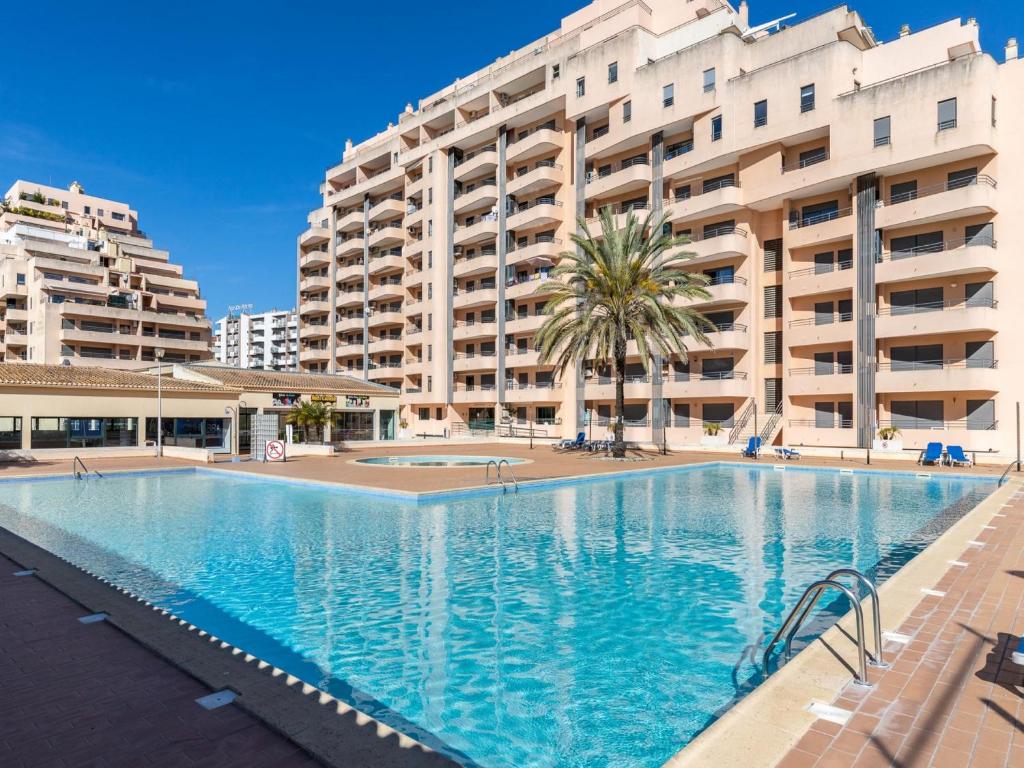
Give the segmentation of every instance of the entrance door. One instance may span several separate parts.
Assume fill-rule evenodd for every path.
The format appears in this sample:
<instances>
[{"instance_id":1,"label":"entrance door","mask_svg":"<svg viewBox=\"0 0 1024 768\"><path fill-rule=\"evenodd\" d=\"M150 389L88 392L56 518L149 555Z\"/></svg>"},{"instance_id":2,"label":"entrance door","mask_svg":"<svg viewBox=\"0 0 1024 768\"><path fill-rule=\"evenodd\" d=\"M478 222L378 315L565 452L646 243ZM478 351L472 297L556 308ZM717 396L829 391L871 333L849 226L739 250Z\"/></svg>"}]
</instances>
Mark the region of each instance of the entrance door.
<instances>
[{"instance_id":1,"label":"entrance door","mask_svg":"<svg viewBox=\"0 0 1024 768\"><path fill-rule=\"evenodd\" d=\"M381 410L379 418L380 423L379 428L379 440L395 440L394 428L395 422L395 410Z\"/></svg>"},{"instance_id":2,"label":"entrance door","mask_svg":"<svg viewBox=\"0 0 1024 768\"><path fill-rule=\"evenodd\" d=\"M242 408L239 412L239 454L248 454L251 450L253 416L257 413L257 409L253 408Z\"/></svg>"}]
</instances>

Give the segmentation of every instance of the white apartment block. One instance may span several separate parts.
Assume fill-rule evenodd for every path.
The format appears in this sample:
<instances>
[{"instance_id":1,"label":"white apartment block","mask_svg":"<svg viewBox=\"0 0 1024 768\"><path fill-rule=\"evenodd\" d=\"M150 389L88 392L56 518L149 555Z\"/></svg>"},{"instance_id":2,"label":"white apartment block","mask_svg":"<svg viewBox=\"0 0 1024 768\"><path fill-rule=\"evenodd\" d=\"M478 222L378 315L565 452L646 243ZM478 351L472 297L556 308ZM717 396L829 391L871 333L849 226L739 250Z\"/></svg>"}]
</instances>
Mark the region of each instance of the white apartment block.
<instances>
[{"instance_id":1,"label":"white apartment block","mask_svg":"<svg viewBox=\"0 0 1024 768\"><path fill-rule=\"evenodd\" d=\"M538 425L563 436L608 427L615 391L608 370L589 364L560 374L539 362L534 336L544 321L544 280L582 218L592 222L601 210L667 213L673 233L690 237L691 268L708 276L711 298L694 304L717 325L712 344L646 371L633 346L626 376L626 438L645 443L698 444L708 423L722 424L733 441L753 431L797 446L870 446L880 426L897 426L908 448L936 439L975 451L1012 455L1024 356L1013 332L1024 320L1012 290L1024 283L1024 145L1017 134L1024 115L1024 66L1011 39L997 59L980 48L977 22L957 19L881 41L855 11L841 5L800 21L751 24L747 6L712 0L599 0L564 18L559 29L410 105L379 135L346 147L341 163L328 168L297 248L300 361L303 370L344 372L401 388L402 414L415 433L506 422Z\"/></svg>"},{"instance_id":2,"label":"white apartment block","mask_svg":"<svg viewBox=\"0 0 1024 768\"><path fill-rule=\"evenodd\" d=\"M182 267L171 263L168 251L157 248L139 228L138 213L123 203L90 195L76 182L65 189L19 180L5 193L0 211L0 359L5 361L135 368L150 366L162 349L165 361L183 363L210 360L210 327L197 281L184 278Z\"/></svg>"},{"instance_id":3,"label":"white apartment block","mask_svg":"<svg viewBox=\"0 0 1024 768\"><path fill-rule=\"evenodd\" d=\"M215 358L220 362L232 367L281 371L296 371L298 366L298 323L296 310L292 309L253 313L245 312L230 314L217 320L213 341Z\"/></svg>"}]
</instances>

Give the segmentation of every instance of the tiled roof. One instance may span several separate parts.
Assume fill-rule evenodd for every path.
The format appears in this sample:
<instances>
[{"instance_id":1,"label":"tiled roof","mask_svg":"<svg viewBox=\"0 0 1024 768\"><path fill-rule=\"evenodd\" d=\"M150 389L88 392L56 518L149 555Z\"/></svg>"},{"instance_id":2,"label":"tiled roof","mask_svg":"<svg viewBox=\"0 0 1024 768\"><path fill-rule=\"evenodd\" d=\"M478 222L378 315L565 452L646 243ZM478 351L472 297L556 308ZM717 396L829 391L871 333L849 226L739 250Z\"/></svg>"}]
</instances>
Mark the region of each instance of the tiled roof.
<instances>
[{"instance_id":1,"label":"tiled roof","mask_svg":"<svg viewBox=\"0 0 1024 768\"><path fill-rule=\"evenodd\" d=\"M221 382L226 386L246 391L291 392L303 392L363 395L399 395L398 391L391 387L361 380L350 376L334 374L283 372L236 368L203 364L188 367L197 373Z\"/></svg>"},{"instance_id":2,"label":"tiled roof","mask_svg":"<svg viewBox=\"0 0 1024 768\"><path fill-rule=\"evenodd\" d=\"M47 365L27 363L0 363L0 386L57 387L71 387L87 389L110 389L156 391L158 378L153 375L109 368L79 366ZM215 384L176 379L166 375L162 379L162 389L166 391L221 392L234 394L235 390L230 385L220 386Z\"/></svg>"}]
</instances>

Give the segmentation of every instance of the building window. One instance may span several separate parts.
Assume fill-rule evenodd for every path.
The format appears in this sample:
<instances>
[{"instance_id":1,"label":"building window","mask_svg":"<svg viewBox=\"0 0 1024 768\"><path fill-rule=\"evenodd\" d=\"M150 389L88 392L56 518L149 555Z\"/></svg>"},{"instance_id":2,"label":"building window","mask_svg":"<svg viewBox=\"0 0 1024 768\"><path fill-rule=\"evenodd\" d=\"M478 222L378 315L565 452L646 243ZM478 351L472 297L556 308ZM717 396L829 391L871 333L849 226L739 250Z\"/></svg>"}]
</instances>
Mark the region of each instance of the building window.
<instances>
[{"instance_id":1,"label":"building window","mask_svg":"<svg viewBox=\"0 0 1024 768\"><path fill-rule=\"evenodd\" d=\"M671 107L674 103L674 84L671 83L663 86L663 107Z\"/></svg>"},{"instance_id":2,"label":"building window","mask_svg":"<svg viewBox=\"0 0 1024 768\"><path fill-rule=\"evenodd\" d=\"M16 278L17 285L26 285L26 275L23 273L17 273Z\"/></svg>"},{"instance_id":3,"label":"building window","mask_svg":"<svg viewBox=\"0 0 1024 768\"><path fill-rule=\"evenodd\" d=\"M754 103L754 127L760 127L767 124L768 116L768 104L767 100L762 100Z\"/></svg>"},{"instance_id":4,"label":"building window","mask_svg":"<svg viewBox=\"0 0 1024 768\"><path fill-rule=\"evenodd\" d=\"M0 417L0 450L19 450L22 446L22 421L21 417Z\"/></svg>"},{"instance_id":5,"label":"building window","mask_svg":"<svg viewBox=\"0 0 1024 768\"><path fill-rule=\"evenodd\" d=\"M585 77L577 78L576 85L576 96L581 97L585 95Z\"/></svg>"},{"instance_id":6,"label":"building window","mask_svg":"<svg viewBox=\"0 0 1024 768\"><path fill-rule=\"evenodd\" d=\"M891 144L891 121L890 116L887 116L874 119L873 138L873 142L875 147L885 146Z\"/></svg>"},{"instance_id":7,"label":"building window","mask_svg":"<svg viewBox=\"0 0 1024 768\"><path fill-rule=\"evenodd\" d=\"M32 417L31 422L31 448L113 447L138 445L137 426L137 418L75 418L53 417Z\"/></svg>"},{"instance_id":8,"label":"building window","mask_svg":"<svg viewBox=\"0 0 1024 768\"><path fill-rule=\"evenodd\" d=\"M430 362L432 361L432 344L428 344L427 347L427 361Z\"/></svg>"},{"instance_id":9,"label":"building window","mask_svg":"<svg viewBox=\"0 0 1024 768\"><path fill-rule=\"evenodd\" d=\"M782 316L782 285L764 286L764 318L778 318Z\"/></svg>"},{"instance_id":10,"label":"building window","mask_svg":"<svg viewBox=\"0 0 1024 768\"><path fill-rule=\"evenodd\" d=\"M628 123L631 119L631 101L625 101L623 104L623 123Z\"/></svg>"},{"instance_id":11,"label":"building window","mask_svg":"<svg viewBox=\"0 0 1024 768\"><path fill-rule=\"evenodd\" d=\"M764 363L769 364L778 364L782 362L782 336L781 331L764 332Z\"/></svg>"},{"instance_id":12,"label":"building window","mask_svg":"<svg viewBox=\"0 0 1024 768\"><path fill-rule=\"evenodd\" d=\"M937 129L940 131L955 128L957 124L957 102L956 97L938 102L938 124Z\"/></svg>"},{"instance_id":13,"label":"building window","mask_svg":"<svg viewBox=\"0 0 1024 768\"><path fill-rule=\"evenodd\" d=\"M813 84L805 85L800 87L800 112L803 113L814 110L815 106L815 85Z\"/></svg>"},{"instance_id":14,"label":"building window","mask_svg":"<svg viewBox=\"0 0 1024 768\"><path fill-rule=\"evenodd\" d=\"M99 217L103 217L104 215L104 210L102 209L97 209L97 216Z\"/></svg>"},{"instance_id":15,"label":"building window","mask_svg":"<svg viewBox=\"0 0 1024 768\"><path fill-rule=\"evenodd\" d=\"M86 205L85 207L84 205L84 214L87 215L91 215L91 206Z\"/></svg>"},{"instance_id":16,"label":"building window","mask_svg":"<svg viewBox=\"0 0 1024 768\"><path fill-rule=\"evenodd\" d=\"M558 79L560 75L560 64L557 63L552 65L552 79Z\"/></svg>"},{"instance_id":17,"label":"building window","mask_svg":"<svg viewBox=\"0 0 1024 768\"><path fill-rule=\"evenodd\" d=\"M418 419L421 421L426 421L430 420L430 407L420 407L418 410Z\"/></svg>"},{"instance_id":18,"label":"building window","mask_svg":"<svg viewBox=\"0 0 1024 768\"><path fill-rule=\"evenodd\" d=\"M766 240L764 246L764 272L777 272L782 270L782 239L773 239L771 240Z\"/></svg>"},{"instance_id":19,"label":"building window","mask_svg":"<svg viewBox=\"0 0 1024 768\"><path fill-rule=\"evenodd\" d=\"M608 83L611 84L616 83L618 78L618 69L617 62L613 62L608 65Z\"/></svg>"},{"instance_id":20,"label":"building window","mask_svg":"<svg viewBox=\"0 0 1024 768\"><path fill-rule=\"evenodd\" d=\"M125 220L125 214L117 212L112 212L111 216L113 220L121 221Z\"/></svg>"},{"instance_id":21,"label":"building window","mask_svg":"<svg viewBox=\"0 0 1024 768\"><path fill-rule=\"evenodd\" d=\"M715 68L713 67L703 72L703 92L707 93L715 90Z\"/></svg>"},{"instance_id":22,"label":"building window","mask_svg":"<svg viewBox=\"0 0 1024 768\"><path fill-rule=\"evenodd\" d=\"M997 106L997 99L993 96L991 99L991 124L994 128L996 126Z\"/></svg>"},{"instance_id":23,"label":"building window","mask_svg":"<svg viewBox=\"0 0 1024 768\"><path fill-rule=\"evenodd\" d=\"M427 380L427 392L432 392L432 376L428 375Z\"/></svg>"},{"instance_id":24,"label":"building window","mask_svg":"<svg viewBox=\"0 0 1024 768\"><path fill-rule=\"evenodd\" d=\"M714 141L720 140L722 136L722 116L719 115L712 118L711 123L711 140Z\"/></svg>"}]
</instances>

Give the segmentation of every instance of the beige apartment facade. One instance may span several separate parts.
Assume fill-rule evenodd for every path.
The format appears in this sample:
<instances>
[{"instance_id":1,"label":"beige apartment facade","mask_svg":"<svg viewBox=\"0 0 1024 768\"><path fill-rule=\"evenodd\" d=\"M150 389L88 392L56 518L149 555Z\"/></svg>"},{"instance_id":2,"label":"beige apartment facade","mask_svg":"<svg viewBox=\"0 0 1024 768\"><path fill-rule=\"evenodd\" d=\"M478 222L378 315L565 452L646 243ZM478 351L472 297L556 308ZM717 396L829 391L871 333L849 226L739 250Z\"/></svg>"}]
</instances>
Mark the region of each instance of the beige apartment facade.
<instances>
[{"instance_id":1,"label":"beige apartment facade","mask_svg":"<svg viewBox=\"0 0 1024 768\"><path fill-rule=\"evenodd\" d=\"M130 369L150 365L162 349L165 361L185 363L211 359L210 325L197 281L184 278L182 267L171 263L169 253L156 247L139 228L138 213L126 204L86 194L77 182L64 189L19 180L5 193L0 222L0 361L99 366Z\"/></svg>"},{"instance_id":2,"label":"beige apartment facade","mask_svg":"<svg viewBox=\"0 0 1024 768\"><path fill-rule=\"evenodd\" d=\"M632 348L626 384L626 438L642 443L681 445L742 441L756 430L770 442L827 447L871 447L881 426L898 426L907 448L934 440L1012 456L1024 360L1011 331L1024 317L1012 294L1024 276L1013 254L1024 245L1024 152L1012 129L1023 117L1024 68L1012 39L997 60L980 49L977 22L955 20L880 42L855 12L840 6L800 22L751 25L746 4L597 1L564 19L558 30L407 108L387 130L347 150L321 183L322 202L298 240L299 363L303 370L344 372L401 388L402 415L414 433L523 425L563 436L608 430L615 398L609 372L590 365L561 374L540 363L533 338L544 320L545 279L583 217L589 224L608 205L618 216L667 213L673 233L690 237L691 268L708 276L711 298L695 304L715 325L711 348L691 347L688 360L661 360L647 371ZM725 427L716 439L704 434L711 422Z\"/></svg>"}]
</instances>

